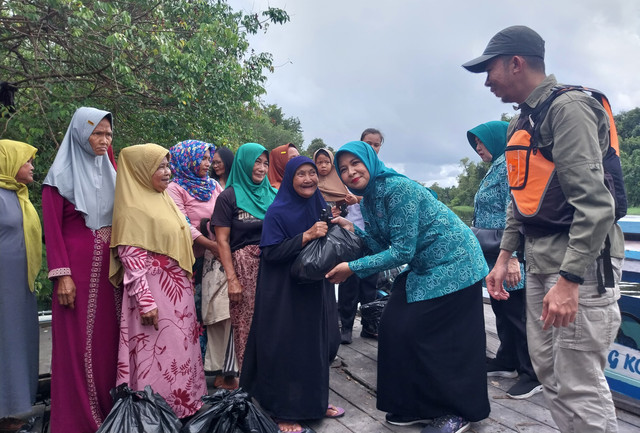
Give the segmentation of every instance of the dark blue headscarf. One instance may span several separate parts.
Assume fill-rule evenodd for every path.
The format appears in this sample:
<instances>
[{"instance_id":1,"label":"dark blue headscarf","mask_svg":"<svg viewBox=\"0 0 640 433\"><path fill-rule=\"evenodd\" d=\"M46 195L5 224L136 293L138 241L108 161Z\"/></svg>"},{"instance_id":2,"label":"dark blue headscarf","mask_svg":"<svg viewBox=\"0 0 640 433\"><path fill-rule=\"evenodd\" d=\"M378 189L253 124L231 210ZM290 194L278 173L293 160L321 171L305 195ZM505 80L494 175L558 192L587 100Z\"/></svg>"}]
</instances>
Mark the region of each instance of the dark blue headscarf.
<instances>
[{"instance_id":1,"label":"dark blue headscarf","mask_svg":"<svg viewBox=\"0 0 640 433\"><path fill-rule=\"evenodd\" d=\"M290 239L307 230L318 220L323 209L329 209L320 191L316 190L313 196L307 199L302 197L293 189L293 178L298 168L304 164L309 164L316 168L312 160L304 156L299 156L291 159L286 165L281 185L273 202L267 211L264 220L260 245L262 247L278 244L286 239Z\"/></svg>"},{"instance_id":2,"label":"dark blue headscarf","mask_svg":"<svg viewBox=\"0 0 640 433\"><path fill-rule=\"evenodd\" d=\"M354 189L345 184L353 194L361 196L366 196L375 192L375 179L396 176L407 177L386 166L378 157L376 153L370 145L361 141L352 141L342 146L335 154L334 165L340 177L340 173L338 165L340 160L340 156L345 153L349 153L353 154L363 162L369 173L370 177L368 184L364 189Z\"/></svg>"}]
</instances>

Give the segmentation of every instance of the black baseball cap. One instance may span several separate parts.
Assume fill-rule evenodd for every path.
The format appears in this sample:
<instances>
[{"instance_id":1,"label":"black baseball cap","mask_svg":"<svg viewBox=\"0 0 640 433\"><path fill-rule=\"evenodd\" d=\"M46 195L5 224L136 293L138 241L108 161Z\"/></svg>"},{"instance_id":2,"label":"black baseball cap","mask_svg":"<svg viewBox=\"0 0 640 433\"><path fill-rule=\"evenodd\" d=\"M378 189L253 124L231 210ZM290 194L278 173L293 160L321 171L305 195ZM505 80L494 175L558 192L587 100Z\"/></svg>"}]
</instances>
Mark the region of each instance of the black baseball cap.
<instances>
[{"instance_id":1,"label":"black baseball cap","mask_svg":"<svg viewBox=\"0 0 640 433\"><path fill-rule=\"evenodd\" d=\"M488 62L494 58L501 55L511 55L534 56L544 59L544 55L545 51L544 46L545 43L538 33L526 26L519 25L506 28L499 32L494 36L490 40L482 55L462 65L463 67L471 72L478 73L485 72Z\"/></svg>"}]
</instances>

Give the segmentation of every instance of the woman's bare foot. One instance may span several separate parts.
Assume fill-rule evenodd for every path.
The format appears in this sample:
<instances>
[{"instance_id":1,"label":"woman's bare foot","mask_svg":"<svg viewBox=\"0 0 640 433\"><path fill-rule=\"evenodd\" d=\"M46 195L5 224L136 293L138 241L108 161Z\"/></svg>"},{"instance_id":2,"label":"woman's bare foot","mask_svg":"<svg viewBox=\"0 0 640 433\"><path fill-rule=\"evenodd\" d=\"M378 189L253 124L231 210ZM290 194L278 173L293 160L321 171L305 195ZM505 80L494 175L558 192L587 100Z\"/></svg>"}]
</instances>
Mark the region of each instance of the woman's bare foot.
<instances>
[{"instance_id":1,"label":"woman's bare foot","mask_svg":"<svg viewBox=\"0 0 640 433\"><path fill-rule=\"evenodd\" d=\"M281 432L295 433L299 433L303 431L302 426L298 423L287 421L283 421L279 420L277 423L278 427L279 428Z\"/></svg>"},{"instance_id":2,"label":"woman's bare foot","mask_svg":"<svg viewBox=\"0 0 640 433\"><path fill-rule=\"evenodd\" d=\"M237 389L239 385L237 378L233 376L228 376L216 375L214 382L214 387L217 388L229 390L233 390Z\"/></svg>"},{"instance_id":3,"label":"woman's bare foot","mask_svg":"<svg viewBox=\"0 0 640 433\"><path fill-rule=\"evenodd\" d=\"M224 379L222 387L229 390L234 390L238 388L239 386L239 381L237 377L231 376L225 376Z\"/></svg>"},{"instance_id":4,"label":"woman's bare foot","mask_svg":"<svg viewBox=\"0 0 640 433\"><path fill-rule=\"evenodd\" d=\"M225 377L225 376L220 375L216 375L215 379L214 380L214 387L217 388L221 388L224 383Z\"/></svg>"},{"instance_id":5,"label":"woman's bare foot","mask_svg":"<svg viewBox=\"0 0 640 433\"><path fill-rule=\"evenodd\" d=\"M344 409L331 404L329 404L325 416L327 418L337 418L342 417L345 413Z\"/></svg>"}]
</instances>

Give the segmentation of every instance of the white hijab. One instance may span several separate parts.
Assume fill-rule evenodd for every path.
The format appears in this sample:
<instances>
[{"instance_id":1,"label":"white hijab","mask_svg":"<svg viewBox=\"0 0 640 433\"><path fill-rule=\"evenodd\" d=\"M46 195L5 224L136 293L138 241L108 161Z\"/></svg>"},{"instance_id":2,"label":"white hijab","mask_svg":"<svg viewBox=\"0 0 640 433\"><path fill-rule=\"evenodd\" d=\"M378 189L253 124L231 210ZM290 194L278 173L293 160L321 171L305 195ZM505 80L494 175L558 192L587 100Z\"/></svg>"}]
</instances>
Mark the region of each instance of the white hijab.
<instances>
[{"instance_id":1,"label":"white hijab","mask_svg":"<svg viewBox=\"0 0 640 433\"><path fill-rule=\"evenodd\" d=\"M95 230L112 224L112 218L115 188L116 171L108 156L104 155L96 156L89 142L89 138L96 126L105 117L112 123L112 116L110 112L88 107L81 107L75 112L55 159L43 183L57 188L61 196L75 205L75 209L84 215L86 227Z\"/></svg>"}]
</instances>

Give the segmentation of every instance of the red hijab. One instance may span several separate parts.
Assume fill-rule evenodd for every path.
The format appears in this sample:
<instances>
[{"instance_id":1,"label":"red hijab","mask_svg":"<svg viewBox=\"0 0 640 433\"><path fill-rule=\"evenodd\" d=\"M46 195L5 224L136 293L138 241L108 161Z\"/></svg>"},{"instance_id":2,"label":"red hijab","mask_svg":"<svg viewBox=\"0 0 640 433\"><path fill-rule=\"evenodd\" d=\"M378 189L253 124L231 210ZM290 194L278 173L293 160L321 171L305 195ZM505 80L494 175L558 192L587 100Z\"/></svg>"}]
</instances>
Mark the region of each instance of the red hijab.
<instances>
[{"instance_id":1,"label":"red hijab","mask_svg":"<svg viewBox=\"0 0 640 433\"><path fill-rule=\"evenodd\" d=\"M271 184L274 188L279 189L284 175L286 165L289 160L288 153L288 149L291 147L298 149L293 143L288 143L277 147L270 152L269 161L268 177Z\"/></svg>"}]
</instances>

